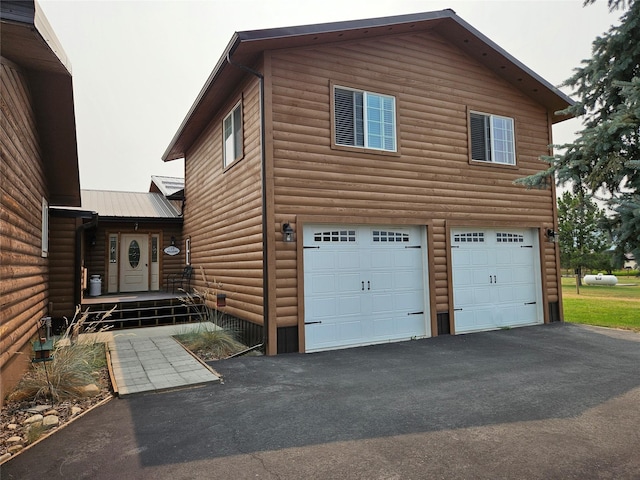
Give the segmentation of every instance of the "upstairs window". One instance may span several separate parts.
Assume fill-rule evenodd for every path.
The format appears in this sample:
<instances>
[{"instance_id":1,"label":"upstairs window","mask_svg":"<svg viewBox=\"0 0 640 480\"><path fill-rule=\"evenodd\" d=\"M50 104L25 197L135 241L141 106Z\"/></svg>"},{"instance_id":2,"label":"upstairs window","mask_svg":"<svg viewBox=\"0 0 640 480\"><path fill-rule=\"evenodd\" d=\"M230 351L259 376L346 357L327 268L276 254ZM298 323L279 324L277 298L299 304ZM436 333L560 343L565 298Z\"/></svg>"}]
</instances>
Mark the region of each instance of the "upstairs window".
<instances>
[{"instance_id":1,"label":"upstairs window","mask_svg":"<svg viewBox=\"0 0 640 480\"><path fill-rule=\"evenodd\" d=\"M515 165L514 120L511 118L472 112L470 116L471 159L475 161L489 162L506 165Z\"/></svg>"},{"instance_id":2,"label":"upstairs window","mask_svg":"<svg viewBox=\"0 0 640 480\"><path fill-rule=\"evenodd\" d=\"M223 150L224 166L225 168L242 157L243 153L242 110L242 104L238 103L228 115L224 118L223 125Z\"/></svg>"},{"instance_id":3,"label":"upstairs window","mask_svg":"<svg viewBox=\"0 0 640 480\"><path fill-rule=\"evenodd\" d=\"M392 152L397 152L396 137L396 126L395 97L341 87L334 87L334 116L335 136L334 140L336 145L359 147Z\"/></svg>"}]
</instances>

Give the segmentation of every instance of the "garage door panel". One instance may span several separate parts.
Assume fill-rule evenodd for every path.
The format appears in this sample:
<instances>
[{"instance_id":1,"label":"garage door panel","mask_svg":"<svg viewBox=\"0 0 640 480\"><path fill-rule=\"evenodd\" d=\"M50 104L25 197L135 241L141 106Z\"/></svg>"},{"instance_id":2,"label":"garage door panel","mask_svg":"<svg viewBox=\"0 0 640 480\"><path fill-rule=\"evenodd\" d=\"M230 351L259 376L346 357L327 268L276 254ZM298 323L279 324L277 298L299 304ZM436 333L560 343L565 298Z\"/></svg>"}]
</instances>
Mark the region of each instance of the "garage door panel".
<instances>
[{"instance_id":1,"label":"garage door panel","mask_svg":"<svg viewBox=\"0 0 640 480\"><path fill-rule=\"evenodd\" d=\"M327 317L331 318L335 317L337 312L336 307L336 302L328 301L328 299L322 298L313 298L309 300L308 307L314 311L314 318L318 319L327 318Z\"/></svg>"},{"instance_id":2,"label":"garage door panel","mask_svg":"<svg viewBox=\"0 0 640 480\"><path fill-rule=\"evenodd\" d=\"M331 292L337 295L342 295L346 293L351 293L356 292L361 290L360 273L344 273L337 276L337 281L335 282L337 286L337 291Z\"/></svg>"},{"instance_id":3,"label":"garage door panel","mask_svg":"<svg viewBox=\"0 0 640 480\"><path fill-rule=\"evenodd\" d=\"M336 289L336 283L335 285L336 277L334 274L328 274L322 275L318 274L311 277L311 286L310 284L311 291L314 295L325 294L331 294L335 293Z\"/></svg>"},{"instance_id":4,"label":"garage door panel","mask_svg":"<svg viewBox=\"0 0 640 480\"><path fill-rule=\"evenodd\" d=\"M489 253L485 251L481 250L474 250L470 252L471 265L478 266L484 266L489 265Z\"/></svg>"},{"instance_id":5,"label":"garage door panel","mask_svg":"<svg viewBox=\"0 0 640 480\"><path fill-rule=\"evenodd\" d=\"M473 270L463 268L459 268L456 272L456 277L457 285L462 286L471 286L475 284L473 276Z\"/></svg>"},{"instance_id":6,"label":"garage door panel","mask_svg":"<svg viewBox=\"0 0 640 480\"><path fill-rule=\"evenodd\" d=\"M473 297L472 303L467 305L475 305L492 304L494 301L493 294L493 290L486 286L484 287L477 287L473 289Z\"/></svg>"},{"instance_id":7,"label":"garage door panel","mask_svg":"<svg viewBox=\"0 0 640 480\"><path fill-rule=\"evenodd\" d=\"M371 279L365 282L365 288L367 289L371 288L374 293L375 294L386 291L390 291L394 290L394 277L392 271L386 271L384 272L373 272L369 275Z\"/></svg>"},{"instance_id":8,"label":"garage door panel","mask_svg":"<svg viewBox=\"0 0 640 480\"><path fill-rule=\"evenodd\" d=\"M490 284L492 280L489 277L488 271L485 269L476 269L469 272L472 277L472 285L481 285Z\"/></svg>"},{"instance_id":9,"label":"garage door panel","mask_svg":"<svg viewBox=\"0 0 640 480\"><path fill-rule=\"evenodd\" d=\"M349 321L338 323L336 325L336 336L334 340L337 343L343 344L347 344L355 340L362 338L363 334L363 322L359 320Z\"/></svg>"},{"instance_id":10,"label":"garage door panel","mask_svg":"<svg viewBox=\"0 0 640 480\"><path fill-rule=\"evenodd\" d=\"M390 255L386 255L375 252L369 252L368 256L369 260L369 265L374 269L388 269L393 266L393 260Z\"/></svg>"},{"instance_id":11,"label":"garage door panel","mask_svg":"<svg viewBox=\"0 0 640 480\"><path fill-rule=\"evenodd\" d=\"M343 296L338 299L337 303L338 307L335 313L335 317L354 316L358 316L362 308L361 305L361 300L360 296ZM334 298L328 298L324 300L327 303L334 303Z\"/></svg>"},{"instance_id":12,"label":"garage door panel","mask_svg":"<svg viewBox=\"0 0 640 480\"><path fill-rule=\"evenodd\" d=\"M420 297L421 297L420 292L409 292L402 294L397 294L393 296L394 302L394 309L398 314L402 314L412 312L416 312L421 311L424 305Z\"/></svg>"},{"instance_id":13,"label":"garage door panel","mask_svg":"<svg viewBox=\"0 0 640 480\"><path fill-rule=\"evenodd\" d=\"M393 312L395 307L394 295L390 294L375 294L371 299L370 305L372 314L386 314L389 312Z\"/></svg>"}]
</instances>

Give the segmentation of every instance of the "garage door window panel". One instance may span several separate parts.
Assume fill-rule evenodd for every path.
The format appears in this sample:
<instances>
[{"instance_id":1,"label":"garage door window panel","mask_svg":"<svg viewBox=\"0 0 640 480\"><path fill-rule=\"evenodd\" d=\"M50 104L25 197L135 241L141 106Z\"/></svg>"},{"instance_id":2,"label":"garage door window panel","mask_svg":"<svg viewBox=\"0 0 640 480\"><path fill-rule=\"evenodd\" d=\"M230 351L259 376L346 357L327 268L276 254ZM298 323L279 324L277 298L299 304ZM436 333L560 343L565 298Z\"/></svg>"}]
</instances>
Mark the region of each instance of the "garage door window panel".
<instances>
[{"instance_id":1,"label":"garage door window panel","mask_svg":"<svg viewBox=\"0 0 640 480\"><path fill-rule=\"evenodd\" d=\"M352 243L356 242L356 230L331 230L333 231L316 232L313 237L315 242L328 243Z\"/></svg>"}]
</instances>

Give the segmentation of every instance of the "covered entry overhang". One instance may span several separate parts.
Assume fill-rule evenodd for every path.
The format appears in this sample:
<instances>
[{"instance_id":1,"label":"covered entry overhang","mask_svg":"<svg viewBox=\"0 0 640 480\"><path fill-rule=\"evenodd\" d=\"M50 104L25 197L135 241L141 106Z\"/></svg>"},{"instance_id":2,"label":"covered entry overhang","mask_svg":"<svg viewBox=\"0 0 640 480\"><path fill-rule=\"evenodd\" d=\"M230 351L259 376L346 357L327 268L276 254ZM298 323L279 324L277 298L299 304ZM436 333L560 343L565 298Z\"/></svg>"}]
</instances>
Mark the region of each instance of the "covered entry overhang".
<instances>
[{"instance_id":1,"label":"covered entry overhang","mask_svg":"<svg viewBox=\"0 0 640 480\"><path fill-rule=\"evenodd\" d=\"M102 282L93 292L89 289L89 295L117 293L159 291L165 289L167 276L171 273L178 273L184 266L184 247L181 234L183 219L180 211L163 194L152 192L121 192L90 190L82 190L83 206L89 206L100 214L100 224L85 231L85 240L86 246L84 264L90 287L92 279Z\"/></svg>"}]
</instances>

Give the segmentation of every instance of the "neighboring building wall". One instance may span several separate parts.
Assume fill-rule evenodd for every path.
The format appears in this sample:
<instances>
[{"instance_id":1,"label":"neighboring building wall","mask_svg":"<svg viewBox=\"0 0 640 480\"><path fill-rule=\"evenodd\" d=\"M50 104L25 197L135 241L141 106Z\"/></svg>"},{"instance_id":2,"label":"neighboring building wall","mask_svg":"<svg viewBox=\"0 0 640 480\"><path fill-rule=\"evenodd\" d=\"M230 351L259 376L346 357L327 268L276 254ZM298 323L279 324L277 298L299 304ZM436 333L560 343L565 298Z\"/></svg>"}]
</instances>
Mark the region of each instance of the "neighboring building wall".
<instances>
[{"instance_id":1,"label":"neighboring building wall","mask_svg":"<svg viewBox=\"0 0 640 480\"><path fill-rule=\"evenodd\" d=\"M42 254L42 200L48 198L43 162L40 155L39 136L27 81L20 69L2 58L1 72L2 116L0 135L1 158L0 175L2 182L0 206L0 340L1 402L25 370L32 356L29 342L36 332L39 320L47 314L48 304L49 260Z\"/></svg>"},{"instance_id":2,"label":"neighboring building wall","mask_svg":"<svg viewBox=\"0 0 640 480\"><path fill-rule=\"evenodd\" d=\"M121 233L154 234L160 234L160 247L159 251L160 269L160 290L167 290L166 279L167 275L181 272L185 265L185 246L181 225L176 223L166 224L159 222L137 222L139 229L135 230L136 221L124 222L105 221L99 219L97 228L87 229L84 233L84 239L85 251L84 256L85 262L84 266L88 271L88 276L95 275L100 275L102 279L102 294L107 293L107 266L109 261L108 256L108 235ZM170 245L172 235L176 239L176 244L181 250L178 255L172 256L166 254L162 251Z\"/></svg>"},{"instance_id":3,"label":"neighboring building wall","mask_svg":"<svg viewBox=\"0 0 640 480\"><path fill-rule=\"evenodd\" d=\"M259 83L252 76L250 80L230 96L227 104L213 119L186 155L185 162L185 203L183 236L191 238L191 262L196 270L196 284L200 289L205 287L200 274L200 267L204 269L209 283L219 282L218 293L227 293L226 313L262 325L262 229ZM227 168L223 168L222 151L223 147L222 120L241 99L244 128L243 157Z\"/></svg>"},{"instance_id":4,"label":"neighboring building wall","mask_svg":"<svg viewBox=\"0 0 640 480\"><path fill-rule=\"evenodd\" d=\"M271 90L267 89L267 104L273 104L272 118L273 146L268 152L273 157L275 221L295 223L296 216L320 216L346 222L376 218L390 219L390 223L412 222L432 225L434 251L429 251L430 265L434 272L436 309L439 313L449 311L449 285L447 255L446 222L510 222L515 225L553 226L553 194L551 190L529 190L513 184L514 180L531 174L545 167L538 157L547 153L551 139L547 111L521 92L435 34L421 34L380 37L368 41L334 44L305 49L274 51L265 60L271 71ZM400 156L331 149L330 83L396 96ZM517 167L469 164L468 109L515 118ZM296 267L296 249L278 240L275 244L277 263L277 319L279 328L298 324ZM549 303L559 301L554 244L545 244L543 266ZM299 240L303 232L296 228Z\"/></svg>"}]
</instances>

